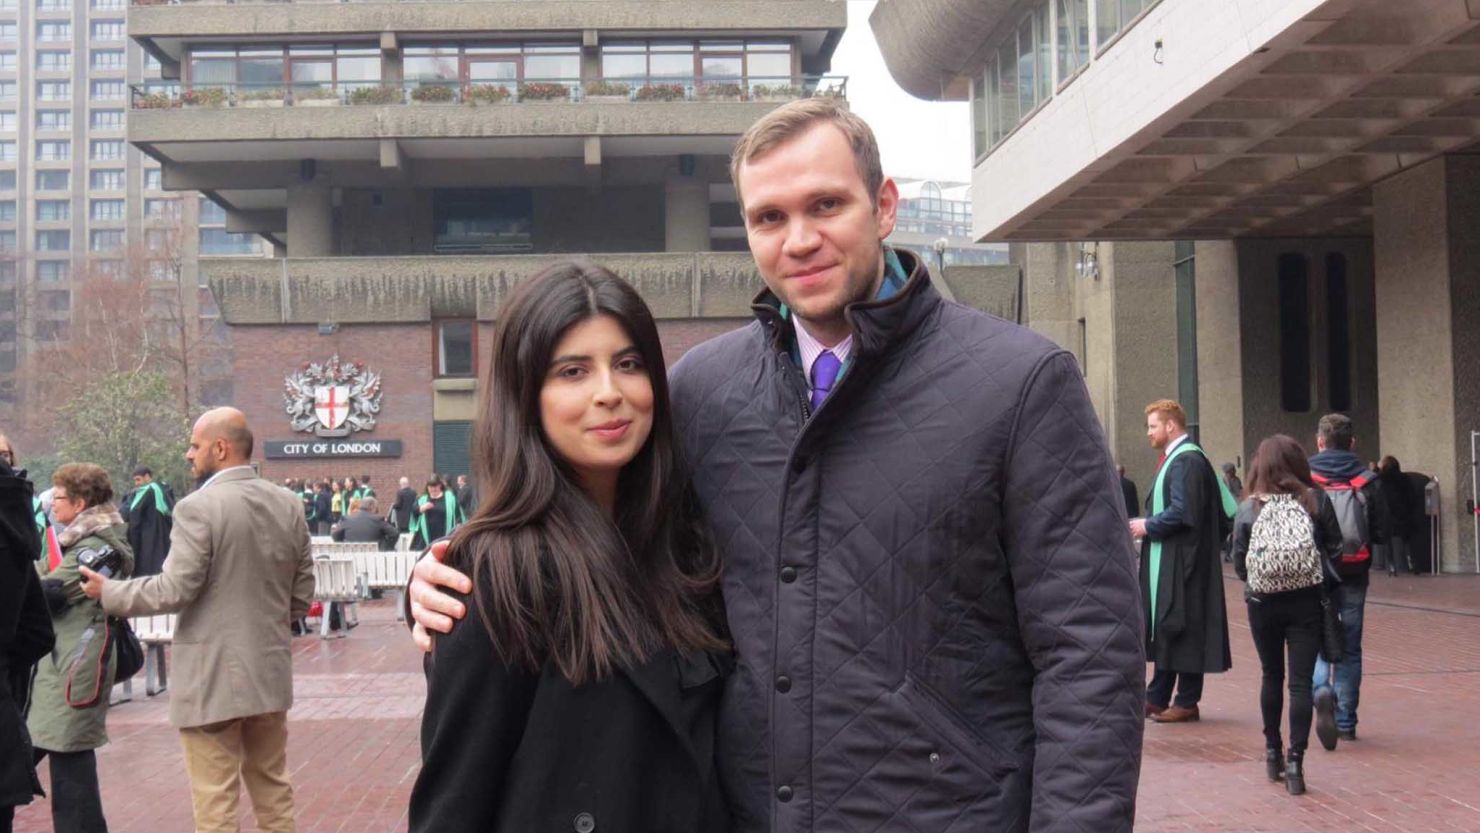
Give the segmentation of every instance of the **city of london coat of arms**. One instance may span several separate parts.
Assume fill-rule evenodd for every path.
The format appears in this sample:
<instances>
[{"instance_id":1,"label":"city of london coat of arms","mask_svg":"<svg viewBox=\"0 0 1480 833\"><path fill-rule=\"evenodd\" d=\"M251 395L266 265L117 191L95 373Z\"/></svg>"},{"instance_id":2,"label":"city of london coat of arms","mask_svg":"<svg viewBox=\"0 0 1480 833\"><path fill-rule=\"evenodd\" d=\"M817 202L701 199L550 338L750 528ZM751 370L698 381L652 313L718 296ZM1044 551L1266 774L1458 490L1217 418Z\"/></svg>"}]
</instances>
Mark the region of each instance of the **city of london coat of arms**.
<instances>
[{"instance_id":1,"label":"city of london coat of arms","mask_svg":"<svg viewBox=\"0 0 1480 833\"><path fill-rule=\"evenodd\" d=\"M381 375L370 370L361 362L342 362L337 354L325 362L306 362L295 372L285 378L284 407L294 430L328 438L348 436L351 432L368 431L374 428L381 405Z\"/></svg>"}]
</instances>

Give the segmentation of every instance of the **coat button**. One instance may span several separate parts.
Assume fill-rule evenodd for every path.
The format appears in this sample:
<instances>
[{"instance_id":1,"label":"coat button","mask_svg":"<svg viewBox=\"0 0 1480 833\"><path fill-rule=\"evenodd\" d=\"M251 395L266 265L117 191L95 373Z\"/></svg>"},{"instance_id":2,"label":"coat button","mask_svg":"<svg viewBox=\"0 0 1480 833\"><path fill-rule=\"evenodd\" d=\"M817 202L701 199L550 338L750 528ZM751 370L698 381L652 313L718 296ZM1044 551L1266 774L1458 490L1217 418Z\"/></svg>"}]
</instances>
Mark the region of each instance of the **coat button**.
<instances>
[{"instance_id":1,"label":"coat button","mask_svg":"<svg viewBox=\"0 0 1480 833\"><path fill-rule=\"evenodd\" d=\"M777 799L783 803L789 802L793 796L793 791L791 787L787 785L783 785L777 789Z\"/></svg>"},{"instance_id":2,"label":"coat button","mask_svg":"<svg viewBox=\"0 0 1480 833\"><path fill-rule=\"evenodd\" d=\"M789 692L792 684L790 678L785 675L779 675L776 680L776 688L778 692L785 693Z\"/></svg>"},{"instance_id":3,"label":"coat button","mask_svg":"<svg viewBox=\"0 0 1480 833\"><path fill-rule=\"evenodd\" d=\"M576 833L592 833L596 828L596 823L593 815L588 812L581 812L574 819L573 826Z\"/></svg>"},{"instance_id":4,"label":"coat button","mask_svg":"<svg viewBox=\"0 0 1480 833\"><path fill-rule=\"evenodd\" d=\"M784 566L780 572L780 578L783 583L791 584L797 579L797 571L795 567L789 566Z\"/></svg>"}]
</instances>

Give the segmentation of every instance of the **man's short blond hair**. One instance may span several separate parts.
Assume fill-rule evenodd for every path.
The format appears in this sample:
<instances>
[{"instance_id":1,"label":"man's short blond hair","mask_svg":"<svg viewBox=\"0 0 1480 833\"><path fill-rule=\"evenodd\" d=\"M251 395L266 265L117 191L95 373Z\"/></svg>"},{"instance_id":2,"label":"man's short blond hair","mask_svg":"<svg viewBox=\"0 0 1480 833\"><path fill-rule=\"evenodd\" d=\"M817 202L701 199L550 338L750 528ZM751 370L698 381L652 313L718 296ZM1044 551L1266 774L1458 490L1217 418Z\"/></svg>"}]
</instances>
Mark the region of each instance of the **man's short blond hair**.
<instances>
[{"instance_id":1,"label":"man's short blond hair","mask_svg":"<svg viewBox=\"0 0 1480 833\"><path fill-rule=\"evenodd\" d=\"M877 200L884 178L877 141L872 130L865 121L848 109L842 99L825 96L793 101L773 110L754 123L741 137L731 156L730 173L738 195L740 191L739 172L742 165L758 158L800 135L818 123L831 123L841 131L852 149L856 166L873 205L877 206Z\"/></svg>"},{"instance_id":2,"label":"man's short blond hair","mask_svg":"<svg viewBox=\"0 0 1480 833\"><path fill-rule=\"evenodd\" d=\"M1145 415L1149 416L1153 413L1159 413L1164 421L1170 421L1182 428L1186 428L1187 420L1185 412L1178 402L1168 399L1162 399L1151 403L1145 409Z\"/></svg>"}]
</instances>

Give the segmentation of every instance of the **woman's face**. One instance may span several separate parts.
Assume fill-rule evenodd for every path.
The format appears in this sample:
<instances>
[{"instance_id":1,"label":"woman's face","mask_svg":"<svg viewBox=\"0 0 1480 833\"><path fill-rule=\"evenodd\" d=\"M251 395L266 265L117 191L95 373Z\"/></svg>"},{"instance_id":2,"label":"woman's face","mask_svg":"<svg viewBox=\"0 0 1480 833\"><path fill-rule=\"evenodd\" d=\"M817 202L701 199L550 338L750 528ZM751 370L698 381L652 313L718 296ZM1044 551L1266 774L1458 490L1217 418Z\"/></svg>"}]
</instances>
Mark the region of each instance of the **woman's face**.
<instances>
[{"instance_id":1,"label":"woman's face","mask_svg":"<svg viewBox=\"0 0 1480 833\"><path fill-rule=\"evenodd\" d=\"M654 402L653 386L637 346L613 316L601 315L571 326L557 343L540 394L541 418L545 435L557 454L579 473L590 490L597 483L615 484L615 475L638 454L651 432Z\"/></svg>"},{"instance_id":2,"label":"woman's face","mask_svg":"<svg viewBox=\"0 0 1480 833\"><path fill-rule=\"evenodd\" d=\"M55 486L53 493L52 513L56 521L64 525L69 525L84 508L81 500L72 498L63 486Z\"/></svg>"}]
</instances>

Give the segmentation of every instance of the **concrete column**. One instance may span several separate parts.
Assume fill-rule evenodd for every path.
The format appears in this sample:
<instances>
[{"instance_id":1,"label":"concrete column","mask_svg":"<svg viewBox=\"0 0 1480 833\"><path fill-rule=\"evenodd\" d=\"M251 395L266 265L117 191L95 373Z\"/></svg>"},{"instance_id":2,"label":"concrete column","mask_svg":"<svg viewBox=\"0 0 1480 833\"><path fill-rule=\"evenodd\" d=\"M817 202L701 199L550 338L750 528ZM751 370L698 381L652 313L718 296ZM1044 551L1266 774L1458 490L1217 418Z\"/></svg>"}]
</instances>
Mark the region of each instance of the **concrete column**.
<instances>
[{"instance_id":1,"label":"concrete column","mask_svg":"<svg viewBox=\"0 0 1480 833\"><path fill-rule=\"evenodd\" d=\"M1173 245L1169 243L1136 243L1121 242L1099 244L1101 279L1111 297L1109 376L1113 392L1108 411L1103 417L1111 449L1145 496L1156 464L1156 453L1146 444L1143 408L1152 401L1163 398L1177 399L1177 332Z\"/></svg>"},{"instance_id":2,"label":"concrete column","mask_svg":"<svg viewBox=\"0 0 1480 833\"><path fill-rule=\"evenodd\" d=\"M1078 245L1061 243L1038 243L1021 246L1021 262L1024 273L1024 288L1025 324L1078 356L1082 363L1086 357L1081 354L1073 292L1074 268ZM1010 248L1011 253L1017 254L1020 248L1015 245Z\"/></svg>"},{"instance_id":3,"label":"concrete column","mask_svg":"<svg viewBox=\"0 0 1480 833\"><path fill-rule=\"evenodd\" d=\"M1242 348L1239 257L1236 245L1230 241L1197 242L1195 247L1198 378L1201 445L1216 462L1239 462L1241 470L1247 465L1250 449L1245 449L1244 400L1244 366Z\"/></svg>"},{"instance_id":4,"label":"concrete column","mask_svg":"<svg viewBox=\"0 0 1480 833\"><path fill-rule=\"evenodd\" d=\"M332 189L320 179L309 182L297 183L289 186L287 190L287 229L289 252L291 257L326 257L334 254Z\"/></svg>"},{"instance_id":5,"label":"concrete column","mask_svg":"<svg viewBox=\"0 0 1480 833\"><path fill-rule=\"evenodd\" d=\"M1442 562L1446 570L1474 570L1473 518L1465 505L1470 493L1470 430L1480 429L1480 386L1475 383L1475 368L1480 365L1480 243L1473 231L1480 220L1480 158L1447 155L1377 184L1374 189L1377 352L1380 411L1380 447L1371 452L1394 455L1405 469L1431 474L1440 480L1443 513Z\"/></svg>"},{"instance_id":6,"label":"concrete column","mask_svg":"<svg viewBox=\"0 0 1480 833\"><path fill-rule=\"evenodd\" d=\"M709 202L708 183L700 179L688 177L670 177L665 184L665 250L670 252L705 251L710 249L709 228Z\"/></svg>"}]
</instances>

